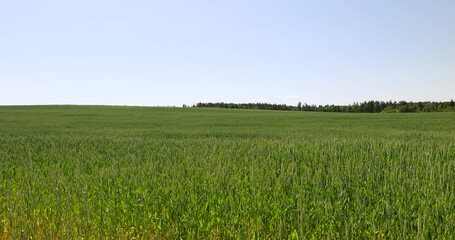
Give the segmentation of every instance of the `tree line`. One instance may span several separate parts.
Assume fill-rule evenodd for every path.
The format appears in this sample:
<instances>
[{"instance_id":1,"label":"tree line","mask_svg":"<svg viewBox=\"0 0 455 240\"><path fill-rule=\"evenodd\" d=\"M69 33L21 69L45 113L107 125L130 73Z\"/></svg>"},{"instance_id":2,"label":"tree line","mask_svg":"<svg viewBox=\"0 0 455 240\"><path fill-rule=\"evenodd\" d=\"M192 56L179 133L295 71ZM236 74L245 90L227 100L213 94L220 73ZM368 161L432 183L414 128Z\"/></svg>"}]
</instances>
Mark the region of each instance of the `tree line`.
<instances>
[{"instance_id":1,"label":"tree line","mask_svg":"<svg viewBox=\"0 0 455 240\"><path fill-rule=\"evenodd\" d=\"M217 108L240 109L251 109L274 110L299 111L326 112L364 113L375 113L386 112L390 113L421 112L455 112L455 102L453 100L445 102L433 102L427 101L423 102L389 101L368 101L346 105L310 105L300 102L295 106L283 104L257 103L226 103L222 102L210 103L212 102L204 103L200 102L192 106L194 107L205 108Z\"/></svg>"}]
</instances>

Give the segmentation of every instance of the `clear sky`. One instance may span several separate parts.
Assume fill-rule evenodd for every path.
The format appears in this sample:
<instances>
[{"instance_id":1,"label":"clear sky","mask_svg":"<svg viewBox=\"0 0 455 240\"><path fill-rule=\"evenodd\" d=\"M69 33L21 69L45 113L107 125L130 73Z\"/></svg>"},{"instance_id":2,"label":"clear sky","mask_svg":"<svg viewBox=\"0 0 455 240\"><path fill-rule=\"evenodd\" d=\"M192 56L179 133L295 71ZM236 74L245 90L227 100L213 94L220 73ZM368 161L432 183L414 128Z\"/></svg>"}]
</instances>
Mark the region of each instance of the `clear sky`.
<instances>
[{"instance_id":1,"label":"clear sky","mask_svg":"<svg viewBox=\"0 0 455 240\"><path fill-rule=\"evenodd\" d=\"M155 1L137 0L79 0L75 1L49 0L0 0L0 105L33 104L86 104L176 106L201 102L259 102L296 104L300 101L310 104L347 104L366 100L449 101L455 97L455 0L383 0L379 1L359 0L334 1L318 0L311 1L297 0L222 0L218 1L166 0Z\"/></svg>"}]
</instances>

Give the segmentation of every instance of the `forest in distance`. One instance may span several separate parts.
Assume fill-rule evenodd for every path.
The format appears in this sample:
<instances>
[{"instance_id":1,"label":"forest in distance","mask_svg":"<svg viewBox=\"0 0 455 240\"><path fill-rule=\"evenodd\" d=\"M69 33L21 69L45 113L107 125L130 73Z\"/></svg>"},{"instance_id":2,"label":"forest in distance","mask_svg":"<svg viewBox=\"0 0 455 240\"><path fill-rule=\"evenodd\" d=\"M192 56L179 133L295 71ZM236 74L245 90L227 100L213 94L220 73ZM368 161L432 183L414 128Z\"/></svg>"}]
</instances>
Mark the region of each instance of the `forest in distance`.
<instances>
[{"instance_id":1,"label":"forest in distance","mask_svg":"<svg viewBox=\"0 0 455 240\"><path fill-rule=\"evenodd\" d=\"M192 106L194 107L203 108L216 108L239 109L250 109L273 110L300 111L327 112L363 113L379 113L383 112L390 113L426 112L455 112L455 103L453 99L451 101L441 102L427 101L421 102L393 101L365 101L361 103L355 103L348 105L310 105L300 102L295 106L283 104L257 103L229 103L219 102L213 103L209 102L205 103L200 102ZM185 104L183 107L187 107Z\"/></svg>"}]
</instances>

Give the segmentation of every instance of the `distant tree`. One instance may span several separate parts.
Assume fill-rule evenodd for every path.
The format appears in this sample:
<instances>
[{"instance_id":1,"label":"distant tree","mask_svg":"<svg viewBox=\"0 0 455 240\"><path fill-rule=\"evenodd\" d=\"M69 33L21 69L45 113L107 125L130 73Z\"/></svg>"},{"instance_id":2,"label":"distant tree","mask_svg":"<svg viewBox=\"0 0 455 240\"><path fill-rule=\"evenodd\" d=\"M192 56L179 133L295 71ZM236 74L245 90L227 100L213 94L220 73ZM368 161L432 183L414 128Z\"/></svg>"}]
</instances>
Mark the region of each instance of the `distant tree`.
<instances>
[{"instance_id":1,"label":"distant tree","mask_svg":"<svg viewBox=\"0 0 455 240\"><path fill-rule=\"evenodd\" d=\"M386 107L381 111L384 113L394 113L398 111L391 105L390 105Z\"/></svg>"},{"instance_id":2,"label":"distant tree","mask_svg":"<svg viewBox=\"0 0 455 240\"><path fill-rule=\"evenodd\" d=\"M321 112L342 112L363 113L396 112L440 112L455 111L455 103L452 99L450 102L408 102L404 101L396 102L389 101L387 102L371 101L359 103L354 103L351 105L309 105L306 103L302 104L300 101L297 106L290 106L283 104L257 103L226 103L222 102L210 103L212 102L204 103L199 102L192 107L211 108L226 108L249 109L280 110L316 111ZM185 103L182 107L188 107Z\"/></svg>"}]
</instances>

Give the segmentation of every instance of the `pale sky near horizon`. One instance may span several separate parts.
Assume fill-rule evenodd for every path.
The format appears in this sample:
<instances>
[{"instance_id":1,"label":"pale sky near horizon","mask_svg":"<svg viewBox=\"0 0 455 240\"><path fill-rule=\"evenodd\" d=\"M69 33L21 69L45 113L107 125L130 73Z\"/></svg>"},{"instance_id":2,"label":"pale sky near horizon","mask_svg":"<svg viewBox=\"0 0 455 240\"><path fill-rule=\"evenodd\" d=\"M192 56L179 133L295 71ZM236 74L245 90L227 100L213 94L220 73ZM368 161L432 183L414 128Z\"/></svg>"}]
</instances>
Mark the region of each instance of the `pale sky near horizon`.
<instances>
[{"instance_id":1,"label":"pale sky near horizon","mask_svg":"<svg viewBox=\"0 0 455 240\"><path fill-rule=\"evenodd\" d=\"M313 1L293 0L275 1L261 0L179 1L175 0L157 1L134 0L130 1L94 0L62 1L0 0L0 105L69 104L86 104L168 106L191 105L198 102L264 102L296 105L299 101L311 104L347 104L368 100L449 101L455 97L455 0L404 0L400 1L322 0Z\"/></svg>"}]
</instances>

